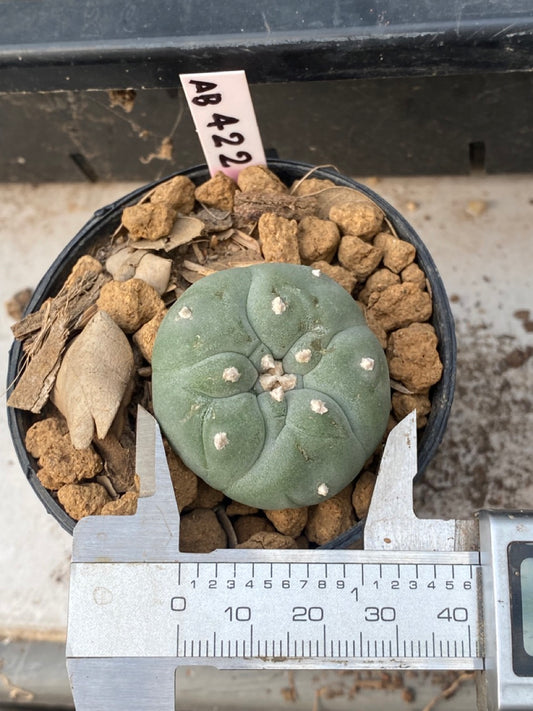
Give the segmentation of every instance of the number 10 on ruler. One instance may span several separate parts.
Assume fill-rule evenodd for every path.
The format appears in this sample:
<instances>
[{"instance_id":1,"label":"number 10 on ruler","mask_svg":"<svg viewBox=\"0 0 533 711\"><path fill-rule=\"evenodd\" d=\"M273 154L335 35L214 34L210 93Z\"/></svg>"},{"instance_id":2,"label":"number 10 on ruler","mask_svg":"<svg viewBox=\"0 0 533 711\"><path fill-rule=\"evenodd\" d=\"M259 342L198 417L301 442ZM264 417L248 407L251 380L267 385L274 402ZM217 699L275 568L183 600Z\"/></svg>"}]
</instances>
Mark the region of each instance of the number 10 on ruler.
<instances>
[{"instance_id":1,"label":"number 10 on ruler","mask_svg":"<svg viewBox=\"0 0 533 711\"><path fill-rule=\"evenodd\" d=\"M221 171L235 180L243 168L251 165L266 164L264 151L244 70L225 72L190 74L181 74L180 78L209 169L212 176Z\"/></svg>"}]
</instances>

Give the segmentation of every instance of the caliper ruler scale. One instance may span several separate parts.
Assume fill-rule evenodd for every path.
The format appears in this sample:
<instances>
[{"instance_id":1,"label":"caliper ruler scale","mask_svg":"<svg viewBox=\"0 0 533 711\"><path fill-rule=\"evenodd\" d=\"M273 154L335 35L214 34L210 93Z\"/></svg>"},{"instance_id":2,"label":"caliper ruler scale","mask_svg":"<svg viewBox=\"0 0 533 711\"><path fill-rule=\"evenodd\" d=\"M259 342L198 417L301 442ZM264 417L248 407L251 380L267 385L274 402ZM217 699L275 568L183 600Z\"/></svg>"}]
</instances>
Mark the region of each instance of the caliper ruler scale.
<instances>
[{"instance_id":1,"label":"caliper ruler scale","mask_svg":"<svg viewBox=\"0 0 533 711\"><path fill-rule=\"evenodd\" d=\"M141 479L141 495L134 517L89 517L79 522L74 532L67 646L67 664L77 711L175 709L174 670L180 665L211 665L218 668L441 669L487 670L480 685L480 698L487 696L488 709L524 709L533 706L532 670L525 650L525 676L518 676L513 668L510 587L506 586L507 540L533 542L530 517L481 512L482 547L479 551L477 522L420 520L413 514L412 481L416 473L416 425L413 413L400 423L389 435L365 528L365 550L218 550L206 555L179 553L179 519L159 429L154 419L144 411L138 411L137 470ZM518 590L514 606L524 607Z\"/></svg>"}]
</instances>

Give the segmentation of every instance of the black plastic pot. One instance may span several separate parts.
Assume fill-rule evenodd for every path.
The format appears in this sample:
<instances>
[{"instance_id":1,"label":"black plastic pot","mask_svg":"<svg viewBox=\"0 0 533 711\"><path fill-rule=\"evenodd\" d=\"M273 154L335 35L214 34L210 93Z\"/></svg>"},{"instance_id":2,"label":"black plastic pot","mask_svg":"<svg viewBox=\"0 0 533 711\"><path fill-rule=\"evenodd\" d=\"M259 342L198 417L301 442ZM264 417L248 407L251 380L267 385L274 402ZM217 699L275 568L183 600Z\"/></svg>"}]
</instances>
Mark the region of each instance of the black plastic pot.
<instances>
[{"instance_id":1,"label":"black plastic pot","mask_svg":"<svg viewBox=\"0 0 533 711\"><path fill-rule=\"evenodd\" d=\"M399 237L413 244L417 251L417 262L426 275L431 286L433 297L433 313L431 322L435 329L439 340L439 352L443 365L443 376L431 391L432 408L426 426L418 443L418 475L423 472L434 455L443 437L452 403L455 384L456 356L456 344L453 318L445 289L438 271L428 250L409 223L387 202L368 188L347 177L328 169L317 169L312 176L318 178L328 178L340 186L355 188L365 194L381 207L394 227ZM124 207L137 202L141 196L156 185L174 176L167 176L161 180L144 186L113 203L98 210L57 257L38 285L27 308L27 313L37 310L46 299L57 294L78 258L87 253L94 253L103 240L111 235L119 224ZM36 461L26 450L24 442L26 432L35 419L31 413L8 407L8 423L18 458L28 481L46 508L66 531L71 533L76 523L61 507L49 491L43 487L38 478ZM306 174L313 166L302 163L275 159L269 162L269 168L279 176L282 181L289 185ZM20 342L14 342L9 355L8 384L13 383L19 370L23 353ZM330 543L325 547L345 547L361 536L362 526L358 525ZM210 177L206 166L198 166L173 174L187 176L198 185Z\"/></svg>"}]
</instances>

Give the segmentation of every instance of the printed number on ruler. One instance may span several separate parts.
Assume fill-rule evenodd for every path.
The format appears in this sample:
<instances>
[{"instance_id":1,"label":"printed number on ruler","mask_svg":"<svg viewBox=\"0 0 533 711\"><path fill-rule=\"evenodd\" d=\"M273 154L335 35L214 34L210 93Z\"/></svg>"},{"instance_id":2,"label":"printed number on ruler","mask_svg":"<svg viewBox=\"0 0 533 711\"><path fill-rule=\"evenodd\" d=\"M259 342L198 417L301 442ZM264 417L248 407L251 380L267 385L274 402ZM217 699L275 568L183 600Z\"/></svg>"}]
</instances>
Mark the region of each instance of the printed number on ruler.
<instances>
[{"instance_id":1,"label":"printed number on ruler","mask_svg":"<svg viewBox=\"0 0 533 711\"><path fill-rule=\"evenodd\" d=\"M242 168L250 165L267 164L244 71L226 72L179 75L211 175L221 171L235 180Z\"/></svg>"}]
</instances>

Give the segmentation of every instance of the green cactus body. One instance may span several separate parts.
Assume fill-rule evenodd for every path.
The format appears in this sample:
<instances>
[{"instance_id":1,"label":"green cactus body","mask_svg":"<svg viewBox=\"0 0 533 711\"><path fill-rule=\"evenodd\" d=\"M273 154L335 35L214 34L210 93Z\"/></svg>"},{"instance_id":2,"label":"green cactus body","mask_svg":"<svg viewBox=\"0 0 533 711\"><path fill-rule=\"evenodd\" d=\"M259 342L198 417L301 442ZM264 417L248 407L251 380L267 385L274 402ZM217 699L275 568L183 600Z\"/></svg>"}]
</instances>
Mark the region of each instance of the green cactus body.
<instances>
[{"instance_id":1,"label":"green cactus body","mask_svg":"<svg viewBox=\"0 0 533 711\"><path fill-rule=\"evenodd\" d=\"M390 390L388 369L383 349L367 325L358 304L341 286L317 270L298 265L271 263L222 271L197 281L172 306L159 328L152 356L154 413L172 447L196 474L234 500L264 509L281 509L316 504L337 493L353 480L382 438L390 410Z\"/></svg>"}]
</instances>

